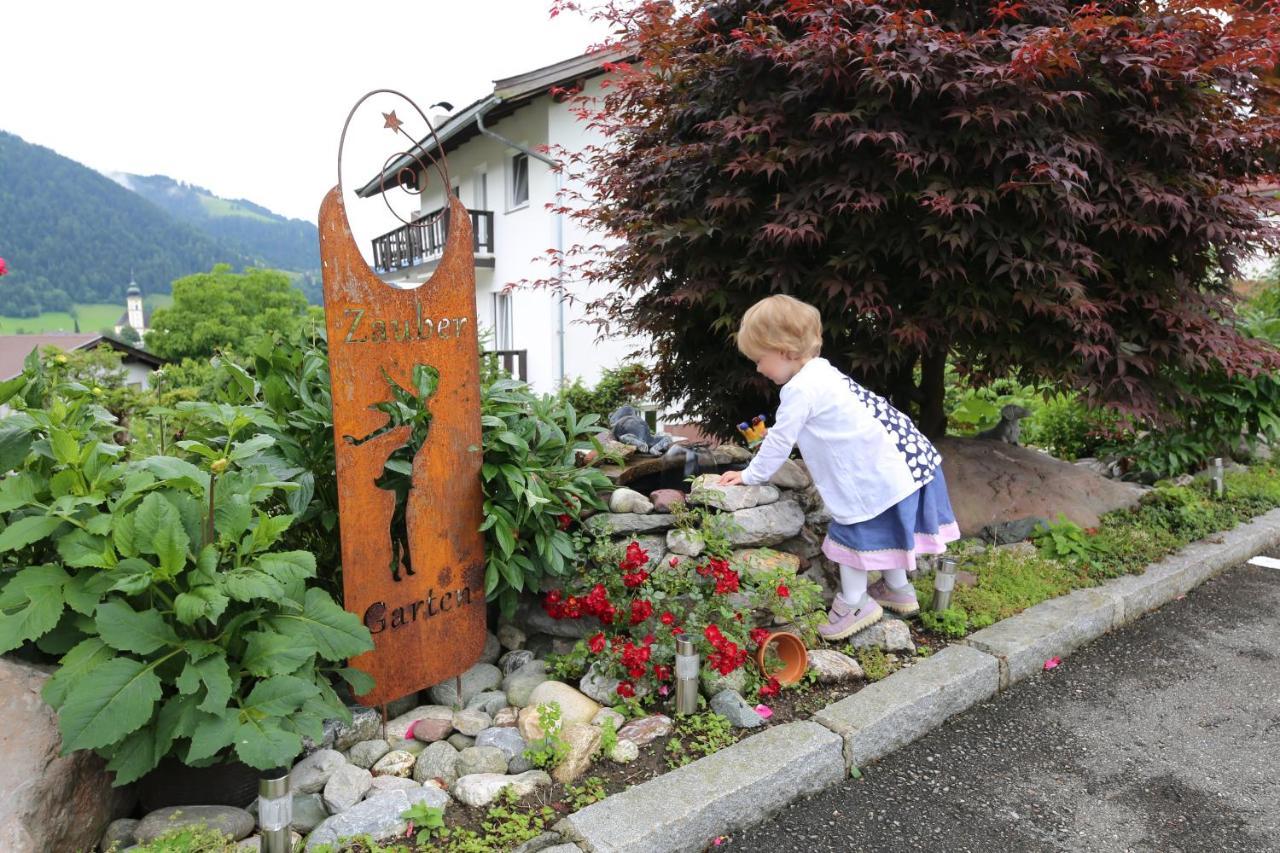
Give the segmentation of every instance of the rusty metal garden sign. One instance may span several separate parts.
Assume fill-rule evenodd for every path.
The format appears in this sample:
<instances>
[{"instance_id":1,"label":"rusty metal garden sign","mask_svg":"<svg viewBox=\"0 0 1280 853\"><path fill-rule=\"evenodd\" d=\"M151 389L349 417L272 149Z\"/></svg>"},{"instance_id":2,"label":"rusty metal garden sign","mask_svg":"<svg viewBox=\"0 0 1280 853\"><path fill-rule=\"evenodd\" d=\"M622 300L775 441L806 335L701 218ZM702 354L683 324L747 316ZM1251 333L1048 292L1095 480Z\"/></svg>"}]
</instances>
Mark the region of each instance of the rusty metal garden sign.
<instances>
[{"instance_id":1,"label":"rusty metal garden sign","mask_svg":"<svg viewBox=\"0 0 1280 853\"><path fill-rule=\"evenodd\" d=\"M380 705L464 672L481 655L486 637L482 514L479 358L470 218L458 199L449 194L448 236L444 252L431 278L415 289L398 289L380 280L364 261L353 238L346 213L340 183L325 196L319 217L324 296L330 358L345 609L358 615L373 635L374 649L350 662L375 678L376 687L358 698L366 705ZM445 187L451 186L443 159L430 158ZM385 125L400 134L400 123L391 112Z\"/></svg>"}]
</instances>

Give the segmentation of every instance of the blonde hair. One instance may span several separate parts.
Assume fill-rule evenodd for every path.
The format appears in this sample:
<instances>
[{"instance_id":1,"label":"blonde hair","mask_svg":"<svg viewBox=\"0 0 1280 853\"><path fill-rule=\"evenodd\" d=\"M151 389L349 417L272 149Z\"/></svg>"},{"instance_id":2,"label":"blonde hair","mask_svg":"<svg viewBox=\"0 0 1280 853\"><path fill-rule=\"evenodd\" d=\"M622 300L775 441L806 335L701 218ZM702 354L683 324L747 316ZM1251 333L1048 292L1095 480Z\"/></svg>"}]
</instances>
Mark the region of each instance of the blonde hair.
<instances>
[{"instance_id":1,"label":"blonde hair","mask_svg":"<svg viewBox=\"0 0 1280 853\"><path fill-rule=\"evenodd\" d=\"M811 305L786 295L776 295L761 300L750 307L743 316L736 338L738 348L747 357L757 361L769 352L781 352L793 358L809 359L817 356L821 349L821 319L818 310Z\"/></svg>"}]
</instances>

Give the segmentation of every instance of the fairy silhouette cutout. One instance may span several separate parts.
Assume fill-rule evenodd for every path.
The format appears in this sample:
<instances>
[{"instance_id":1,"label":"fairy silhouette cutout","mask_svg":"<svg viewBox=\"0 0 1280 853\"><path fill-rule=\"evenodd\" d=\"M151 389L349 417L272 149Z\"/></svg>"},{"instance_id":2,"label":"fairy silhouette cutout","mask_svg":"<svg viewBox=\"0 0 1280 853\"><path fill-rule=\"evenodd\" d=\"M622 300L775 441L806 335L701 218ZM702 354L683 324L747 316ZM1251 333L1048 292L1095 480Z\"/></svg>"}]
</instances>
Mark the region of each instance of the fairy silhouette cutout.
<instances>
[{"instance_id":1,"label":"fairy silhouette cutout","mask_svg":"<svg viewBox=\"0 0 1280 853\"><path fill-rule=\"evenodd\" d=\"M398 583L401 579L400 567L409 575L414 575L407 526L408 497L412 486L413 459L428 437L432 416L427 405L439 385L439 371L431 365L415 364L411 378L412 390L403 389L383 368L381 373L390 386L392 398L368 407L388 416L387 423L362 438L344 436L347 442L357 447L403 426L411 427L410 438L390 454L380 475L374 482L377 487L395 494L395 508L390 520L389 533L392 546L390 568L393 579Z\"/></svg>"}]
</instances>

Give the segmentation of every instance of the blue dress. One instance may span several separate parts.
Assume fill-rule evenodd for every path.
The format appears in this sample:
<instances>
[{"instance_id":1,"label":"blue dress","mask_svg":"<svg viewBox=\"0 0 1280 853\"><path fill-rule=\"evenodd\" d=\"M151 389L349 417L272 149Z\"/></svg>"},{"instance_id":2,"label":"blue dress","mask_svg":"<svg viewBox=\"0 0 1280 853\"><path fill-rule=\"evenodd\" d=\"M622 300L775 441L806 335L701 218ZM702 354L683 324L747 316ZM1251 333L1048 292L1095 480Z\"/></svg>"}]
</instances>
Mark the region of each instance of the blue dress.
<instances>
[{"instance_id":1,"label":"blue dress","mask_svg":"<svg viewBox=\"0 0 1280 853\"><path fill-rule=\"evenodd\" d=\"M960 539L960 532L950 503L942 468L939 464L932 472L932 476L916 492L873 518L852 524L830 523L822 548L824 554L834 562L859 570L878 571L895 569L916 570L916 554L939 554L945 552L947 543Z\"/></svg>"}]
</instances>

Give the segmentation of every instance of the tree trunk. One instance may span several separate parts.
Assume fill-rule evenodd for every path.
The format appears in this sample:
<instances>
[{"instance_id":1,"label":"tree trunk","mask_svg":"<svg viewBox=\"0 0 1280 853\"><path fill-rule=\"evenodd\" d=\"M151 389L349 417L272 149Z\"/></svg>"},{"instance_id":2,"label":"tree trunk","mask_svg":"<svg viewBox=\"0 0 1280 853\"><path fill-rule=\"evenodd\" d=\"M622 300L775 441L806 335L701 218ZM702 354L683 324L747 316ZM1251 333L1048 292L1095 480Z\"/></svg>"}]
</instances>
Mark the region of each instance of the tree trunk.
<instances>
[{"instance_id":1,"label":"tree trunk","mask_svg":"<svg viewBox=\"0 0 1280 853\"><path fill-rule=\"evenodd\" d=\"M942 438L946 433L947 419L944 403L945 399L945 373L947 348L943 347L935 351L925 354L922 360L922 367L920 415L918 426L925 436L931 439Z\"/></svg>"}]
</instances>

